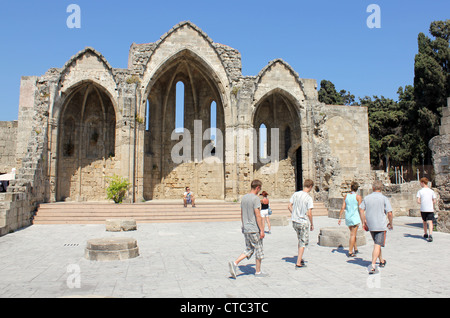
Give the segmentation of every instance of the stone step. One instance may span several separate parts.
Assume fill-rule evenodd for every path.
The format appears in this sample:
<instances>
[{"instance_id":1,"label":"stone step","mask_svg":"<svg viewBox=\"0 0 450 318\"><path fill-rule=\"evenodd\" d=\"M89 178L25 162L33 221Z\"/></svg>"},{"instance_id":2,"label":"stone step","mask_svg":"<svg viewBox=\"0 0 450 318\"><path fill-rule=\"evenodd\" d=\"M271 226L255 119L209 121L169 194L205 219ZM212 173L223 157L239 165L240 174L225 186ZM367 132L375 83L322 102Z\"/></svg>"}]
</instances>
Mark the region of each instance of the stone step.
<instances>
[{"instance_id":1,"label":"stone step","mask_svg":"<svg viewBox=\"0 0 450 318\"><path fill-rule=\"evenodd\" d=\"M202 222L237 221L241 220L240 207L240 203L230 203L221 201L219 202L207 202L197 203L197 208L188 207L184 208L182 204L176 203L158 202L135 204L88 203L78 203L72 202L41 204L33 220L33 224L94 224L105 223L106 219L121 218L130 218L135 220L139 223L186 222ZM289 202L274 202L270 204L274 215L291 216L287 208ZM317 216L322 215L328 215L328 211L322 202L315 202L316 207L313 211L313 215Z\"/></svg>"}]
</instances>

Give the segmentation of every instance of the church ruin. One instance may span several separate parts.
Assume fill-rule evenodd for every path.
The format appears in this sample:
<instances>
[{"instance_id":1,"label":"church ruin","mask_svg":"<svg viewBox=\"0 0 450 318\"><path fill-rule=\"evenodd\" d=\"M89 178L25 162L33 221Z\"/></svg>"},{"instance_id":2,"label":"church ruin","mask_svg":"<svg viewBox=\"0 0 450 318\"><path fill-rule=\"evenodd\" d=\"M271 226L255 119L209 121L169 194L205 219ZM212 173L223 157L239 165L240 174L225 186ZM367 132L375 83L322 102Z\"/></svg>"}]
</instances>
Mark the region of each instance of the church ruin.
<instances>
[{"instance_id":1,"label":"church ruin","mask_svg":"<svg viewBox=\"0 0 450 318\"><path fill-rule=\"evenodd\" d=\"M127 198L128 202L180 198L186 186L190 186L199 199L213 199L235 201L248 192L251 180L260 179L271 198L287 199L300 188L304 179L309 178L315 181L314 198L323 202L341 196L342 191L347 190L351 181L356 180L363 184L370 184L373 178L370 166L368 116L366 107L326 105L318 102L317 80L301 78L291 66L281 59L272 60L255 76L244 76L241 70L241 55L236 49L215 42L191 22L181 22L152 44L131 44L127 69L113 68L103 56L93 48L87 48L75 55L61 68L52 68L41 76L26 76L21 79L18 121L5 123L0 128L3 132L0 143L1 173L17 167L15 180L11 181L0 205L0 228L5 232L30 224L32 213L39 203L65 201L105 201L108 177L116 174L127 178L132 185ZM182 131L175 129L179 111L182 115ZM181 106L176 103L181 90L184 102Z\"/></svg>"}]
</instances>

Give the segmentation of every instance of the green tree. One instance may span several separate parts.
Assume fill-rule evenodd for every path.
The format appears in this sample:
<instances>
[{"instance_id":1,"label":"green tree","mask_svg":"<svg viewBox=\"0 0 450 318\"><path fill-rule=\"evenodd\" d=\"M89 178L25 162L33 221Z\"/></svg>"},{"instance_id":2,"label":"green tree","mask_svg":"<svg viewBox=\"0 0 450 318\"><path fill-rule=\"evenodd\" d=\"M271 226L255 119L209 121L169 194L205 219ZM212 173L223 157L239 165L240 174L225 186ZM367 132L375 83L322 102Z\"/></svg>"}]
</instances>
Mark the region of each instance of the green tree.
<instances>
[{"instance_id":1,"label":"green tree","mask_svg":"<svg viewBox=\"0 0 450 318\"><path fill-rule=\"evenodd\" d=\"M319 101L328 105L355 105L355 96L345 90L340 90L338 93L334 84L330 81L326 80L322 80L320 84L320 88L318 94Z\"/></svg>"},{"instance_id":2,"label":"green tree","mask_svg":"<svg viewBox=\"0 0 450 318\"><path fill-rule=\"evenodd\" d=\"M334 84L330 81L326 80L322 80L320 84L320 88L318 94L319 101L328 105L343 105L343 102L341 96L337 91Z\"/></svg>"},{"instance_id":3,"label":"green tree","mask_svg":"<svg viewBox=\"0 0 450 318\"><path fill-rule=\"evenodd\" d=\"M402 128L401 124L404 117L404 112L399 108L398 103L391 99L383 97L373 96L373 99L367 96L360 99L360 105L368 107L369 126L370 144L371 164L377 168L381 168L386 166L385 162L400 162L404 160L407 155L407 151L401 149L402 141Z\"/></svg>"}]
</instances>

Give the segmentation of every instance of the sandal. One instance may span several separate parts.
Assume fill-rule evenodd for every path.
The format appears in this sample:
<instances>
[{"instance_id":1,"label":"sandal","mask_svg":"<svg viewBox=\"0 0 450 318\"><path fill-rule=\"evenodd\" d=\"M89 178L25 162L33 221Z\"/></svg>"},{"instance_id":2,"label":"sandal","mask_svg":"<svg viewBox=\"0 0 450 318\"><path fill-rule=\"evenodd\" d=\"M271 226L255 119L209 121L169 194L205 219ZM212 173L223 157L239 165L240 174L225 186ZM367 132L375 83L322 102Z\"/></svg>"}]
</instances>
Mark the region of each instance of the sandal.
<instances>
[{"instance_id":1,"label":"sandal","mask_svg":"<svg viewBox=\"0 0 450 318\"><path fill-rule=\"evenodd\" d=\"M373 264L369 270L368 268L368 271L369 275L374 274L376 274L378 272L376 268L377 267L373 267Z\"/></svg>"},{"instance_id":2,"label":"sandal","mask_svg":"<svg viewBox=\"0 0 450 318\"><path fill-rule=\"evenodd\" d=\"M295 268L298 269L296 268L301 268L306 267L306 265L303 259L302 259L300 263L302 265L297 265L296 263Z\"/></svg>"},{"instance_id":3,"label":"sandal","mask_svg":"<svg viewBox=\"0 0 450 318\"><path fill-rule=\"evenodd\" d=\"M354 257L357 255L354 253L350 253L346 256L349 257Z\"/></svg>"},{"instance_id":4,"label":"sandal","mask_svg":"<svg viewBox=\"0 0 450 318\"><path fill-rule=\"evenodd\" d=\"M386 264L386 260L383 261L385 262L380 262L379 266L383 268L384 268Z\"/></svg>"}]
</instances>

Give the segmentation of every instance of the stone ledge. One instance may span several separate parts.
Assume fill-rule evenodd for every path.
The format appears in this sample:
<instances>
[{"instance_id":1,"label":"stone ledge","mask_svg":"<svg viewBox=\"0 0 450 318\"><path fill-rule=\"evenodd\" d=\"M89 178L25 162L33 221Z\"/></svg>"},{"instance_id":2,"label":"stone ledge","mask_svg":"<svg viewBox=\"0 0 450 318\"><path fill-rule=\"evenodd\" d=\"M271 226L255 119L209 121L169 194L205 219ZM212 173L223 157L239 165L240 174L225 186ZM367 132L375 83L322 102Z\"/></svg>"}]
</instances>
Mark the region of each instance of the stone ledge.
<instances>
[{"instance_id":1,"label":"stone ledge","mask_svg":"<svg viewBox=\"0 0 450 318\"><path fill-rule=\"evenodd\" d=\"M342 226L340 227L329 227L320 229L320 233L318 237L318 245L322 246L333 247L349 247L349 243L350 235L349 230L347 226ZM365 234L363 230L359 229L357 232L356 242L357 246L361 246L366 245L366 241Z\"/></svg>"},{"instance_id":2,"label":"stone ledge","mask_svg":"<svg viewBox=\"0 0 450 318\"><path fill-rule=\"evenodd\" d=\"M137 230L136 220L132 219L107 219L106 222L106 231L112 232L131 231Z\"/></svg>"}]
</instances>

